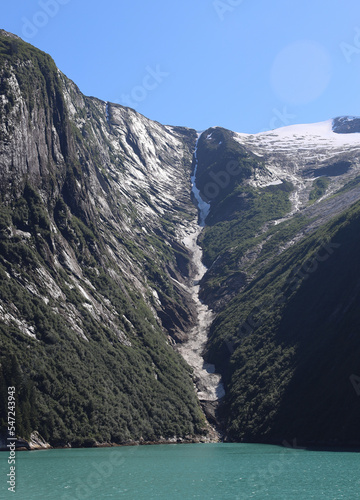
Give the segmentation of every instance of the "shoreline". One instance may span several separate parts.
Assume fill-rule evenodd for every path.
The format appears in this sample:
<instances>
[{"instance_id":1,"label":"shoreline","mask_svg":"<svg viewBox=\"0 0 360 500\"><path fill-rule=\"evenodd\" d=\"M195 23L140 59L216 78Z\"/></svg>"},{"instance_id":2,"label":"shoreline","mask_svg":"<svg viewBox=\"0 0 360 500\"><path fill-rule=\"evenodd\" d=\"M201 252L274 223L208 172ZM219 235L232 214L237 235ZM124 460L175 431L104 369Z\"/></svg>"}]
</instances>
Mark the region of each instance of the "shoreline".
<instances>
[{"instance_id":1,"label":"shoreline","mask_svg":"<svg viewBox=\"0 0 360 500\"><path fill-rule=\"evenodd\" d=\"M121 443L106 442L102 443L96 442L90 445L74 446L70 443L62 445L54 445L54 446L44 442L44 445L36 444L38 445L31 444L31 440L26 440L22 438L14 438L13 441L17 440L15 447L16 451L38 451L45 450L68 449L79 449L104 448L123 447L140 446L163 445L190 444L215 444L223 441L209 439L204 436L196 437L187 439L185 438L177 438L161 439L154 441L147 441L143 440L135 441L129 441ZM10 450L1 442L0 452L7 452Z\"/></svg>"},{"instance_id":2,"label":"shoreline","mask_svg":"<svg viewBox=\"0 0 360 500\"><path fill-rule=\"evenodd\" d=\"M229 441L225 439L216 440L207 438L204 436L195 436L192 438L177 438L161 439L153 441L147 441L143 440L118 443L107 442L103 443L96 442L88 446L73 446L69 443L63 445L53 446L44 441L43 445L39 444L35 445L30 444L31 440L28 441L18 437L16 443L16 451L36 451L66 449L87 449L144 446L192 444L246 444L276 446L301 451L355 452L360 453L360 442L355 441L350 443L322 442L315 443L313 442L302 442L295 439L284 440L281 442L277 440L264 442L258 441ZM1 442L0 452L9 452L8 448L3 446L4 442Z\"/></svg>"}]
</instances>

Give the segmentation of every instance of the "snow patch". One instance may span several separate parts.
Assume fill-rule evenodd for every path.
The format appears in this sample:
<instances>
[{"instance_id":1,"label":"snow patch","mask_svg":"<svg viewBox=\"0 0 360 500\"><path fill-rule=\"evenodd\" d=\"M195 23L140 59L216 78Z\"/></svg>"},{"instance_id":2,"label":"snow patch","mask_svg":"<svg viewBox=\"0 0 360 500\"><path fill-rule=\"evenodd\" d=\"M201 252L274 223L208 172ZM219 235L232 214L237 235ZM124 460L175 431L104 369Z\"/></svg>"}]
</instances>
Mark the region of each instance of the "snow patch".
<instances>
[{"instance_id":1,"label":"snow patch","mask_svg":"<svg viewBox=\"0 0 360 500\"><path fill-rule=\"evenodd\" d=\"M198 138L196 142L195 150L194 154L195 162L195 166L193 175L191 177L192 191L197 202L199 211L199 225L203 228L205 225L205 220L210 210L210 203L205 202L202 198L199 190L196 185L196 177L198 166L198 160L197 156L198 142L201 135L202 134L198 134Z\"/></svg>"},{"instance_id":2,"label":"snow patch","mask_svg":"<svg viewBox=\"0 0 360 500\"><path fill-rule=\"evenodd\" d=\"M177 349L191 367L193 366L198 398L205 401L216 401L224 397L225 393L220 374L215 373L215 366L204 362L203 355L204 350L208 337L209 330L215 315L208 307L207 305L202 303L199 297L200 285L201 280L207 270L202 261L202 248L197 244L198 237L205 225L205 221L210 209L210 204L205 202L201 197L200 192L196 185L196 176L198 164L197 153L198 142L201 134L199 132L194 154L195 162L195 167L193 175L191 178L192 186L192 191L197 202L199 213L199 223L192 226L187 234L182 236L182 243L188 248L192 255L192 262L194 270L192 278L193 282L188 288L197 309L197 321L195 325L189 333L189 338L187 342L177 346Z\"/></svg>"},{"instance_id":3,"label":"snow patch","mask_svg":"<svg viewBox=\"0 0 360 500\"><path fill-rule=\"evenodd\" d=\"M277 149L288 150L289 154L293 154L294 149L299 150L299 148L311 149L323 147L341 148L347 145L360 146L360 133L344 134L338 134L333 131L333 120L326 121L312 124L300 124L287 126L267 132L263 132L256 134L251 134L235 133L233 138L243 145L258 147L264 149Z\"/></svg>"}]
</instances>

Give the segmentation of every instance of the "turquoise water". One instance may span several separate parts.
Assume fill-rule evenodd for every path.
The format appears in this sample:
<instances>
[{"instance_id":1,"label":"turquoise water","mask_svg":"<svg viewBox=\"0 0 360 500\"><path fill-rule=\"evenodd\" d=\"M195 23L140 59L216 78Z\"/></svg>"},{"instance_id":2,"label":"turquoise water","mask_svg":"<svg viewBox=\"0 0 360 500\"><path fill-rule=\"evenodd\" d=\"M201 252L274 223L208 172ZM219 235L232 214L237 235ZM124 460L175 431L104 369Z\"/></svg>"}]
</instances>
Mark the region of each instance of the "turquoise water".
<instances>
[{"instance_id":1,"label":"turquoise water","mask_svg":"<svg viewBox=\"0 0 360 500\"><path fill-rule=\"evenodd\" d=\"M6 475L9 471L6 452L0 453L0 498L8 498L32 500L46 499L63 500L130 499L138 500L147 499L185 500L190 499L237 499L241 500L252 499L300 500L319 499L334 500L341 499L360 500L360 453L312 451L278 447L269 445L239 444L189 444L127 447L99 449L81 449L16 452L16 495L7 491Z\"/></svg>"}]
</instances>

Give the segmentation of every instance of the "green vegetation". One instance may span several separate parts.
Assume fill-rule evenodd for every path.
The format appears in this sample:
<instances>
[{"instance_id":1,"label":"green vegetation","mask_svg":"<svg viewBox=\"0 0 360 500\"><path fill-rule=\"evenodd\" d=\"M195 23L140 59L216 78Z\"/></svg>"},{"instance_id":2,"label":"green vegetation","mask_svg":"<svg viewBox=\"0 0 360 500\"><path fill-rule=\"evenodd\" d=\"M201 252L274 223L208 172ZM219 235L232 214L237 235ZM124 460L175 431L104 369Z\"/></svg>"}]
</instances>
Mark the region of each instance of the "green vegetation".
<instances>
[{"instance_id":1,"label":"green vegetation","mask_svg":"<svg viewBox=\"0 0 360 500\"><path fill-rule=\"evenodd\" d=\"M33 403L35 397L34 384L25 376L18 359L15 355L9 354L4 364L0 365L0 397L1 401L0 408L0 429L7 429L8 425L8 388L15 388L15 412L16 430L17 434L28 439L37 422L38 416L37 411ZM0 328L2 331L2 325Z\"/></svg>"},{"instance_id":2,"label":"green vegetation","mask_svg":"<svg viewBox=\"0 0 360 500\"><path fill-rule=\"evenodd\" d=\"M307 237L303 237L312 221L301 214L279 221L291 211L289 196L293 187L289 183L263 188L250 187L246 180L252 175L246 170L241 179L218 176L218 194L211 202L211 209L201 238L206 264L210 269L203 280L202 295L219 312L212 325L206 349L206 358L223 376L227 392L219 413L229 440L281 443L285 440L306 444L360 444L359 424L360 410L350 376L359 372L360 339L358 333L360 318L356 305L360 298L358 285L360 270L356 254L359 246L360 202ZM213 172L225 172L226 164L219 169L214 163L217 147L226 157L238 155L238 165L245 159L252 161L252 173L264 167L235 146L229 133L212 129L212 136L206 132L198 153L200 174L204 188L210 163ZM323 177L315 180L310 196L313 202L325 194L330 179ZM343 190L351 189L359 182L355 178ZM231 153L226 152L229 144Z\"/></svg>"},{"instance_id":3,"label":"green vegetation","mask_svg":"<svg viewBox=\"0 0 360 500\"><path fill-rule=\"evenodd\" d=\"M57 102L58 105L63 103L62 94L57 75L57 68L52 58L47 54L39 50L27 43L19 39L10 38L5 36L0 36L0 68L3 69L1 87L5 91L9 89L6 77L10 76L9 69L10 65L15 66L17 71L16 75L22 94L28 102L30 111L34 108L35 103L34 96L42 97L42 103L46 105L48 96L56 92L56 96L61 100Z\"/></svg>"},{"instance_id":4,"label":"green vegetation","mask_svg":"<svg viewBox=\"0 0 360 500\"><path fill-rule=\"evenodd\" d=\"M348 191L358 186L360 182L360 176L356 176L356 177L348 182L340 189L335 193L335 195L343 193Z\"/></svg>"},{"instance_id":5,"label":"green vegetation","mask_svg":"<svg viewBox=\"0 0 360 500\"><path fill-rule=\"evenodd\" d=\"M285 181L278 185L269 186L262 188L253 188L247 181L265 168L264 163L261 159L246 151L244 147L234 140L231 132L220 128L214 128L201 135L198 147L198 185L202 194L206 195L209 185L218 185L214 193L218 193L211 201L211 210L206 221L207 225L199 238L203 248L203 257L205 265L211 269L203 283L202 296L204 298L217 293L227 280L239 272L239 263L249 250L257 245L262 245L273 235L270 226L272 222L285 216L291 209L291 204L289 196L293 189L292 183Z\"/></svg>"},{"instance_id":6,"label":"green vegetation","mask_svg":"<svg viewBox=\"0 0 360 500\"><path fill-rule=\"evenodd\" d=\"M181 358L168 344L146 304L123 283L122 287L101 268L101 264L92 256L92 267L87 268L88 277L96 288L97 297L109 301L119 314L118 329L125 333L132 346L124 345L110 326L103 322L97 322L84 306L85 299L76 287L69 288L70 279L64 272L54 273L53 268L48 270L66 297L66 301L74 305L80 313L82 328L88 340L82 339L63 316L55 313L52 306L53 298L46 304L41 296L49 296L45 285L36 273L39 266L48 266L39 249L37 230L49 231L47 218L39 197L30 187L26 187L23 197L18 200L11 220L7 209L1 215L3 232L11 222L14 228L29 231L31 237L26 245L17 237L2 237L0 244L0 300L14 317L22 318L23 324L32 329L36 339L30 337L19 328L15 321L0 325L0 369L0 378L2 390L8 382L16 384L19 395L19 410L22 419L17 430L18 435L29 437L30 430L38 430L53 446L70 442L75 445L98 441L123 442L132 439L156 440L161 436L166 437L192 435L203 432L204 421L192 387L191 374ZM63 200L58 200L55 210L58 227L79 256L88 254L95 237L93 233L82 221L71 215ZM9 359L21 360L21 377L15 381L10 377L8 367ZM24 281L35 285L41 297L21 286ZM162 288L160 275L154 278ZM31 412L26 410L31 397ZM43 238L44 249L47 244Z\"/></svg>"},{"instance_id":7,"label":"green vegetation","mask_svg":"<svg viewBox=\"0 0 360 500\"><path fill-rule=\"evenodd\" d=\"M215 209L218 203L222 203L222 218L230 218L234 207L230 202L224 203L226 196L233 192L234 187L238 185L242 185L244 180L250 179L254 172L264 169L264 163L259 158L245 150L233 137L230 131L218 127L214 129L209 129L206 133L201 135L198 144L198 152L197 156L198 160L197 185L204 199L208 198L211 202L213 208ZM230 211L227 214L225 210Z\"/></svg>"},{"instance_id":8,"label":"green vegetation","mask_svg":"<svg viewBox=\"0 0 360 500\"><path fill-rule=\"evenodd\" d=\"M203 247L205 264L208 268L216 261L217 265L205 281L201 293L204 298L209 294L215 292L221 284L238 271L240 261L250 249L258 245L265 245L264 253L271 246L274 240L266 241L272 236L273 230L264 228L266 224L284 216L291 211L291 204L289 200L289 195L292 190L292 184L284 182L282 185L271 186L257 190L248 186L236 186L232 193L228 194L223 201L219 201L215 208L211 212L208 218L210 222L201 235L200 240ZM234 207L229 221L228 214L228 206ZM222 214L226 214L224 220L211 224L211 221L221 219ZM224 265L218 264L224 262Z\"/></svg>"},{"instance_id":9,"label":"green vegetation","mask_svg":"<svg viewBox=\"0 0 360 500\"><path fill-rule=\"evenodd\" d=\"M357 283L360 272L356 256L360 223L360 203L301 242L271 260L247 288L236 296L218 316L213 324L207 350L207 357L223 373L227 387L227 394L223 409L230 438L236 440L280 442L296 437L302 443L342 443L359 442L358 422L360 412L349 377L358 371L359 339L357 332L360 319L355 303L359 299ZM347 425L339 428L338 423L345 421Z\"/></svg>"},{"instance_id":10,"label":"green vegetation","mask_svg":"<svg viewBox=\"0 0 360 500\"><path fill-rule=\"evenodd\" d=\"M313 184L312 189L309 195L309 200L313 202L317 200L323 196L325 194L330 182L330 179L326 177L320 177L315 180L314 180Z\"/></svg>"},{"instance_id":11,"label":"green vegetation","mask_svg":"<svg viewBox=\"0 0 360 500\"><path fill-rule=\"evenodd\" d=\"M206 227L202 239L204 246L204 261L206 265L210 265L221 252L235 248L243 252L249 247L249 240L255 238L265 223L282 217L291 210L291 204L289 200L289 194L292 190L292 185L289 183L284 183L278 186L271 186L258 190L251 187L247 187L237 186L222 202L218 203L212 214L209 217L210 225ZM212 224L211 223L212 218L221 218L224 211L228 205L234 207L231 220L226 220ZM240 206L236 201L241 198Z\"/></svg>"}]
</instances>

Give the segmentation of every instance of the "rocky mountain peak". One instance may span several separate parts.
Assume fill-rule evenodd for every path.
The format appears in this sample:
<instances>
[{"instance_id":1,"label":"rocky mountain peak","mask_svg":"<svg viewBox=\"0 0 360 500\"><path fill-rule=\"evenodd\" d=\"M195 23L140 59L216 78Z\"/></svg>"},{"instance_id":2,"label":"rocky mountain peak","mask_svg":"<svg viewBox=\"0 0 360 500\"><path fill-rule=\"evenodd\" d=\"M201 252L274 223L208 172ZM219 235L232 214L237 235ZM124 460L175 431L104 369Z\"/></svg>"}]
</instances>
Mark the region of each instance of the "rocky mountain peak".
<instances>
[{"instance_id":1,"label":"rocky mountain peak","mask_svg":"<svg viewBox=\"0 0 360 500\"><path fill-rule=\"evenodd\" d=\"M340 134L345 134L360 133L360 117L342 116L344 117L338 117L333 120L333 125L332 129L335 133Z\"/></svg>"},{"instance_id":2,"label":"rocky mountain peak","mask_svg":"<svg viewBox=\"0 0 360 500\"><path fill-rule=\"evenodd\" d=\"M9 38L18 39L16 40L21 40L21 38L14 34L3 29L0 29L0 36L4 36Z\"/></svg>"}]
</instances>

